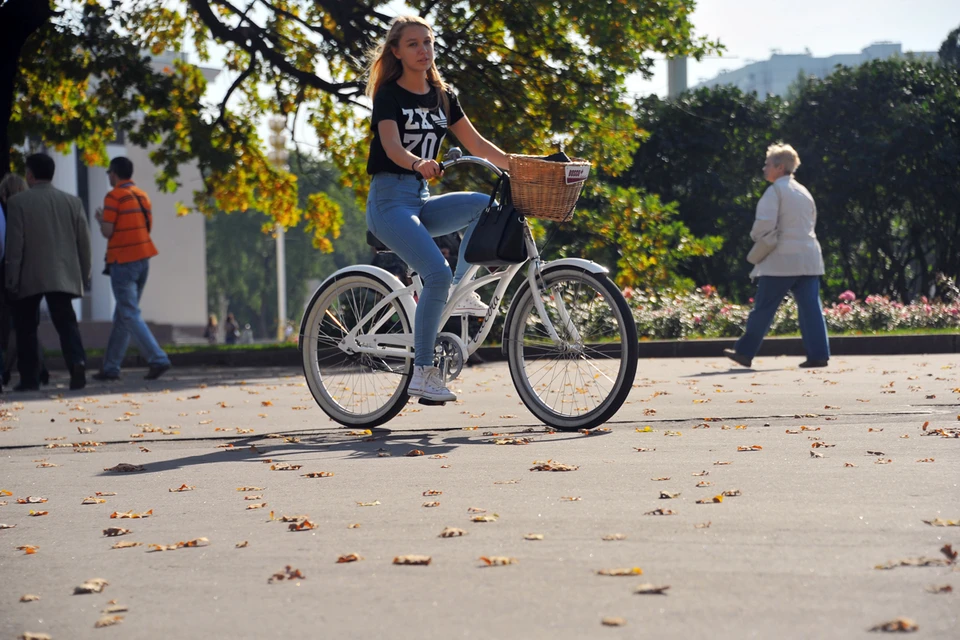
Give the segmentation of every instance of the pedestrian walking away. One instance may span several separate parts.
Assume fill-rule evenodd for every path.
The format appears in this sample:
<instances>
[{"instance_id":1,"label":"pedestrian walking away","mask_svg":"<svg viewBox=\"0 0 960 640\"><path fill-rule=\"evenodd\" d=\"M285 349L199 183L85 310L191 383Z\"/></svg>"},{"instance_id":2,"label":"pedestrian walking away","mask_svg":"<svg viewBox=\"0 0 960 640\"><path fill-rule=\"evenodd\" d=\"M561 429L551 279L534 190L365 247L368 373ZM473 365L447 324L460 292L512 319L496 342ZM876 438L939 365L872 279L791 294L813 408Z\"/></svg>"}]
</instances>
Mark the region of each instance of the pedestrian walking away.
<instances>
[{"instance_id":1,"label":"pedestrian walking away","mask_svg":"<svg viewBox=\"0 0 960 640\"><path fill-rule=\"evenodd\" d=\"M240 336L239 326L233 313L228 313L227 318L224 324L224 338L226 344L236 344Z\"/></svg>"},{"instance_id":2,"label":"pedestrian walking away","mask_svg":"<svg viewBox=\"0 0 960 640\"><path fill-rule=\"evenodd\" d=\"M150 367L144 379L155 380L170 368L170 361L166 353L162 350L143 318L139 306L149 274L149 259L159 254L151 239L152 219L151 203L147 194L137 187L132 179L134 168L129 158L117 157L110 161L107 174L112 190L107 194L103 207L97 209L96 216L102 234L108 241L105 270L109 275L116 304L112 327L101 371L93 376L98 381L110 381L119 379L122 362L131 338Z\"/></svg>"},{"instance_id":3,"label":"pedestrian walking away","mask_svg":"<svg viewBox=\"0 0 960 640\"><path fill-rule=\"evenodd\" d=\"M49 156L40 152L26 158L26 180L31 189L11 197L8 202L5 272L5 284L8 296L12 301L13 317L18 346L18 368L21 380L14 390L29 391L40 389L37 331L40 319L41 300L46 300L51 319L59 335L62 352L71 375L70 389L82 389L86 384L86 357L72 302L74 298L81 297L91 274L91 254L88 224L81 200L52 186L51 182L55 171L55 161Z\"/></svg>"},{"instance_id":4,"label":"pedestrian walking away","mask_svg":"<svg viewBox=\"0 0 960 640\"><path fill-rule=\"evenodd\" d=\"M751 231L751 238L755 243L746 259L755 265L750 275L759 280L753 308L748 317L744 335L739 338L733 350L724 350L724 355L743 366L750 367L785 295L790 292L796 301L803 344L807 359L798 366L807 368L827 366L830 356L827 332L820 296L820 277L825 273L821 248L815 233L817 211L815 202L808 190L794 178L794 173L800 164L799 156L791 145L775 144L768 148L763 172L766 180L771 183L758 203L755 221Z\"/></svg>"},{"instance_id":5,"label":"pedestrian walking away","mask_svg":"<svg viewBox=\"0 0 960 640\"><path fill-rule=\"evenodd\" d=\"M7 385L11 379L13 370L17 361L17 348L13 326L11 307L12 301L7 299L5 288L2 284L5 280L4 271L4 261L0 255L0 365L2 365L2 385ZM8 173L0 182L0 216L4 231L0 235L0 241L5 242L6 214L9 198L16 194L27 191L29 187L23 177L13 173ZM40 385L45 385L49 383L49 373L45 363L43 346L38 339L37 346Z\"/></svg>"},{"instance_id":6,"label":"pedestrian walking away","mask_svg":"<svg viewBox=\"0 0 960 640\"><path fill-rule=\"evenodd\" d=\"M489 195L464 191L430 197L427 180L441 176L442 171L436 157L448 129L469 151L506 170L510 160L503 151L480 135L465 115L456 96L442 79L435 63L433 29L424 19L412 15L395 18L386 36L372 56L367 93L373 100L372 135L366 172L372 176L365 217L370 231L420 275L424 285L417 305L414 332L414 368L407 393L440 402L456 400L434 365L434 346L443 309L452 290L471 266L463 256L479 217L489 201ZM454 274L433 238L455 232L466 229ZM475 292L460 301L454 313L486 316L488 308Z\"/></svg>"}]
</instances>

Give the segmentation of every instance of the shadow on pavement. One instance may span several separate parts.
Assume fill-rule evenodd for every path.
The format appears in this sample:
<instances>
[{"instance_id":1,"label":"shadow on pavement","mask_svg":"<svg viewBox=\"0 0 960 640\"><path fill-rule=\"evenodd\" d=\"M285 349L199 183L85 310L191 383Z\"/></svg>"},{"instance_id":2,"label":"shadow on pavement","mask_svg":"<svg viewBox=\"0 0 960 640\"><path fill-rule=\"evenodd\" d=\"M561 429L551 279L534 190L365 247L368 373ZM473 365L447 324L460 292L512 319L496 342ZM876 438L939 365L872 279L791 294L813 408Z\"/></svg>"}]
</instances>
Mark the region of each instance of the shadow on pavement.
<instances>
[{"instance_id":1,"label":"shadow on pavement","mask_svg":"<svg viewBox=\"0 0 960 640\"><path fill-rule=\"evenodd\" d=\"M257 462L263 464L282 464L292 456L301 456L295 463L303 466L293 472L306 473L319 470L310 467L311 461L302 459L303 454L315 452L339 452L349 459L378 459L384 457L403 457L416 450L422 451L422 456L445 455L462 446L473 445L496 446L493 435L463 436L443 436L443 431L462 431L459 428L433 430L417 433L398 433L383 429L374 430L372 435L363 439L334 433L300 434L281 441L260 436L234 440L231 448L218 448L206 453L147 463L144 471L128 474L141 475L169 471L197 465L216 464L222 462ZM510 437L538 436L549 435L542 427L530 432L529 426L516 431L498 431L497 436ZM587 435L576 433L551 432L550 443L609 434L611 432ZM127 475L103 471L100 476ZM532 439L530 443L522 446L534 447L539 441Z\"/></svg>"},{"instance_id":2,"label":"shadow on pavement","mask_svg":"<svg viewBox=\"0 0 960 640\"><path fill-rule=\"evenodd\" d=\"M260 383L266 378L282 385L287 378L303 382L302 372L296 368L287 367L265 368L201 368L191 367L180 370L172 369L157 380L149 381L143 379L147 369L124 370L119 381L101 382L92 379L92 372L87 373L87 386L80 390L69 390L69 375L64 372L51 372L50 384L32 392L13 392L11 387L18 382L18 376L14 375L9 389L4 389L4 397L8 400L27 403L33 400L45 400L52 395L80 398L90 396L120 395L134 393L155 393L164 391L201 390L203 385L210 387L233 387Z\"/></svg>"}]
</instances>

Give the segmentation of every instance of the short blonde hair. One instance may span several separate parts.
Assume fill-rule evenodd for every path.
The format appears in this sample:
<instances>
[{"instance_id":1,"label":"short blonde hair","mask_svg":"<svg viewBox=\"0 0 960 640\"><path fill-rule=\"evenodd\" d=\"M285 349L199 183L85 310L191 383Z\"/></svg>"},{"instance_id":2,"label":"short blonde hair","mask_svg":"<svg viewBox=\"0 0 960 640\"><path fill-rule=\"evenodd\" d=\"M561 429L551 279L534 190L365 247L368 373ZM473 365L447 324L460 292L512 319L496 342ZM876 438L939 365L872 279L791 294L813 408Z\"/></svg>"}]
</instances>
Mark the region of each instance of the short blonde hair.
<instances>
[{"instance_id":1,"label":"short blonde hair","mask_svg":"<svg viewBox=\"0 0 960 640\"><path fill-rule=\"evenodd\" d=\"M787 173L792 175L801 164L798 153L790 144L777 143L769 146L767 150L766 157L772 160L774 165L782 167Z\"/></svg>"}]
</instances>

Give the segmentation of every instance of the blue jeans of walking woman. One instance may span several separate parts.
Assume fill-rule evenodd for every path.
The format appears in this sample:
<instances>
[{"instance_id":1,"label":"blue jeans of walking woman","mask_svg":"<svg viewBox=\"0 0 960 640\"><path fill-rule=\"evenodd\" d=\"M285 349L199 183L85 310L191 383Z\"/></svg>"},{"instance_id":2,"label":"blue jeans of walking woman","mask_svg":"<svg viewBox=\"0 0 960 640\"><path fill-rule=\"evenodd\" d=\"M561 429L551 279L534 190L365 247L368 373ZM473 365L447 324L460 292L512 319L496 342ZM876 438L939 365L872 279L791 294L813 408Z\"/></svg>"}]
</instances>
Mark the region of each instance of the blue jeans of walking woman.
<instances>
[{"instance_id":1,"label":"blue jeans of walking woman","mask_svg":"<svg viewBox=\"0 0 960 640\"><path fill-rule=\"evenodd\" d=\"M170 361L143 320L139 307L139 303L147 280L149 269L149 258L127 263L110 265L110 276L112 289L116 303L112 327L105 355L102 371L109 375L118 375L131 337L140 354L150 366L170 366Z\"/></svg>"},{"instance_id":2,"label":"blue jeans of walking woman","mask_svg":"<svg viewBox=\"0 0 960 640\"><path fill-rule=\"evenodd\" d=\"M798 316L803 345L808 359L812 361L828 361L830 354L826 326L819 293L820 276L760 276L753 309L749 314L744 335L735 344L735 352L751 359L757 355L763 339L768 331L779 306L788 292L792 292L798 307Z\"/></svg>"},{"instance_id":3,"label":"blue jeans of walking woman","mask_svg":"<svg viewBox=\"0 0 960 640\"><path fill-rule=\"evenodd\" d=\"M433 346L438 332L443 308L448 298L450 285L460 281L470 266L464 258L465 251L481 213L489 202L489 195L472 192L459 192L430 197L426 182L414 175L380 173L373 176L367 201L366 220L371 232L417 272L423 281L423 288L418 301L415 320L415 366L433 367ZM456 272L452 276L450 268L433 238L466 228L460 247Z\"/></svg>"}]
</instances>

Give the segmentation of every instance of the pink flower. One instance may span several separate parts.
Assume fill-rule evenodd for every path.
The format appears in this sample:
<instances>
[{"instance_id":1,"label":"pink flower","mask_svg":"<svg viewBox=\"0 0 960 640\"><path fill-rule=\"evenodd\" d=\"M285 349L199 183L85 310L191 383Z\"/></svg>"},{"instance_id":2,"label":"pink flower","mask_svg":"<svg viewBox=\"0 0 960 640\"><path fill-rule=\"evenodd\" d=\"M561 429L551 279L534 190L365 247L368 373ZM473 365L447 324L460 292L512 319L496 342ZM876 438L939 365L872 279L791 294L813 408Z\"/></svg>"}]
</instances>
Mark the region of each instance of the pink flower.
<instances>
[{"instance_id":1,"label":"pink flower","mask_svg":"<svg viewBox=\"0 0 960 640\"><path fill-rule=\"evenodd\" d=\"M753 297L749 298L749 302L752 304L755 301Z\"/></svg>"},{"instance_id":2,"label":"pink flower","mask_svg":"<svg viewBox=\"0 0 960 640\"><path fill-rule=\"evenodd\" d=\"M838 298L843 302L852 302L856 300L856 294L849 290L847 290L840 294Z\"/></svg>"},{"instance_id":3,"label":"pink flower","mask_svg":"<svg viewBox=\"0 0 960 640\"><path fill-rule=\"evenodd\" d=\"M631 287L627 287L625 288L624 288L622 293L623 293L624 298L630 300L633 296L633 290Z\"/></svg>"},{"instance_id":4,"label":"pink flower","mask_svg":"<svg viewBox=\"0 0 960 640\"><path fill-rule=\"evenodd\" d=\"M843 303L836 306L837 311L842 315L844 315L851 312L854 309L850 305Z\"/></svg>"},{"instance_id":5,"label":"pink flower","mask_svg":"<svg viewBox=\"0 0 960 640\"><path fill-rule=\"evenodd\" d=\"M702 320L701 316L697 315L696 314L693 318L695 324L699 324L703 321Z\"/></svg>"},{"instance_id":6,"label":"pink flower","mask_svg":"<svg viewBox=\"0 0 960 640\"><path fill-rule=\"evenodd\" d=\"M716 288L709 284L704 286L700 289L704 295L708 297L712 295L716 292Z\"/></svg>"},{"instance_id":7,"label":"pink flower","mask_svg":"<svg viewBox=\"0 0 960 640\"><path fill-rule=\"evenodd\" d=\"M871 295L868 295L865 300L866 305L867 304L871 304L876 301L877 301L877 298Z\"/></svg>"}]
</instances>

